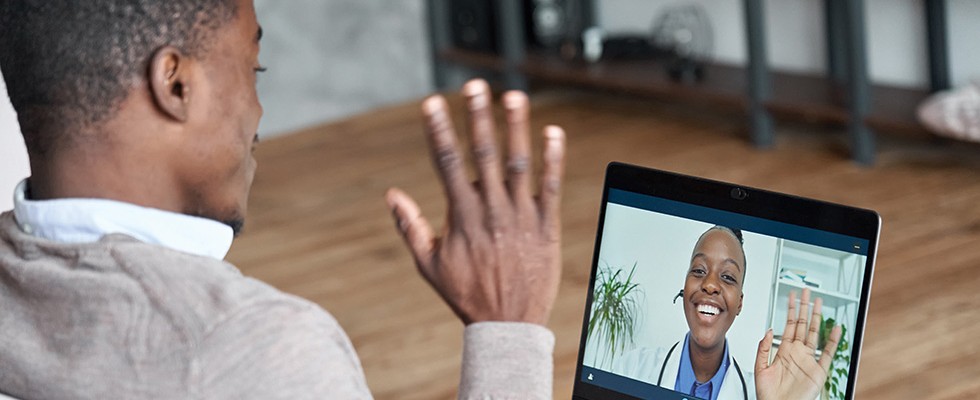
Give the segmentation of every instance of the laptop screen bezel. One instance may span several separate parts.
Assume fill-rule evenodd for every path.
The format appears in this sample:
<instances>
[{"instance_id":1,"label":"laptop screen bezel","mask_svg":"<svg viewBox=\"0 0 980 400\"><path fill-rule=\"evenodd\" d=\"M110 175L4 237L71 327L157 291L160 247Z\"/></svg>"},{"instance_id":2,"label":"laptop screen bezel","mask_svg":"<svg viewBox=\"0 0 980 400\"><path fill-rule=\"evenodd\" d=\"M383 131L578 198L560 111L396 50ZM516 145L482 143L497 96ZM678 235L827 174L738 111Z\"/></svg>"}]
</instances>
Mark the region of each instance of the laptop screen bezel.
<instances>
[{"instance_id":1,"label":"laptop screen bezel","mask_svg":"<svg viewBox=\"0 0 980 400\"><path fill-rule=\"evenodd\" d=\"M574 379L573 397L585 399L635 399L635 397L614 391L583 381L582 374L588 324L590 317L601 243L610 189L616 189L759 218L860 238L868 241L866 268L862 286L852 347L852 354L845 399L853 399L870 295L877 245L881 223L880 216L874 211L716 181L616 162L607 165L595 244L581 334L577 367Z\"/></svg>"}]
</instances>

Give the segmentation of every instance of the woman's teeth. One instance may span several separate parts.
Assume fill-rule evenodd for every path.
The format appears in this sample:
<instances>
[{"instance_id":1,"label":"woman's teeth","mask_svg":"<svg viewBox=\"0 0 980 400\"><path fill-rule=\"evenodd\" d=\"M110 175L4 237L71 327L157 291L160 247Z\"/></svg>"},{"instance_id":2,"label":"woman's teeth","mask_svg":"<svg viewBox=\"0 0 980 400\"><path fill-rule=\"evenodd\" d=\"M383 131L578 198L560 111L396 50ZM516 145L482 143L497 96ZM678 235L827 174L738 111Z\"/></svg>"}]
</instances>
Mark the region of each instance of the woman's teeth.
<instances>
[{"instance_id":1,"label":"woman's teeth","mask_svg":"<svg viewBox=\"0 0 980 400\"><path fill-rule=\"evenodd\" d=\"M717 307L709 305L698 305L696 310L700 313L710 315L716 315L720 313L720 309Z\"/></svg>"}]
</instances>

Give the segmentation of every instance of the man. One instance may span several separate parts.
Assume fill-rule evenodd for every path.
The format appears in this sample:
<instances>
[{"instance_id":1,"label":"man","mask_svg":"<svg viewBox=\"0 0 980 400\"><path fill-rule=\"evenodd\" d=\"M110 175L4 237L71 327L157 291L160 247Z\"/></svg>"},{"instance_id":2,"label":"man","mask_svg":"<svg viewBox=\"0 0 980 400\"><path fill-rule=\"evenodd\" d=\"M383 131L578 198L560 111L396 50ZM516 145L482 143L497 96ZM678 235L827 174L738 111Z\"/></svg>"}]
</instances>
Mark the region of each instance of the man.
<instances>
[{"instance_id":1,"label":"man","mask_svg":"<svg viewBox=\"0 0 980 400\"><path fill-rule=\"evenodd\" d=\"M254 87L261 32L250 0L96 1L0 1L0 65L28 147L33 175L17 188L15 210L0 218L0 392L20 399L103 398L370 398L355 350L334 319L315 305L240 275L236 268L221 261L242 224L255 165L252 157L261 110ZM485 82L475 81L465 85L479 184L468 182L445 101L437 95L423 102L431 148L449 200L449 222L438 238L407 194L394 188L385 196L421 272L466 325L460 398L551 398L552 334L544 327L555 299L560 272L558 208L565 135L557 126L546 129L540 196L533 197L527 97L517 92L504 95L509 134L506 167L501 166L495 146L490 93Z\"/></svg>"},{"instance_id":2,"label":"man","mask_svg":"<svg viewBox=\"0 0 980 400\"><path fill-rule=\"evenodd\" d=\"M0 393L24 399L145 398L371 398L352 344L331 316L317 306L241 275L235 267L221 261L242 224L256 161L252 157L261 110L254 87L261 34L251 0L104 0L96 1L0 0L0 66L27 145L33 175L15 190L15 209L0 216ZM436 95L423 101L429 144L450 205L447 226L438 237L410 196L394 188L385 197L421 273L466 325L460 398L551 399L551 355L554 339L546 327L560 280L560 198L565 142L561 128L546 127L538 197L532 187L527 97L514 91L504 94L508 135L506 163L502 166L495 143L491 97L486 82L472 81L464 86L479 184L469 183L445 100ZM801 398L788 368L777 362L767 369L780 385L761 398Z\"/></svg>"}]
</instances>

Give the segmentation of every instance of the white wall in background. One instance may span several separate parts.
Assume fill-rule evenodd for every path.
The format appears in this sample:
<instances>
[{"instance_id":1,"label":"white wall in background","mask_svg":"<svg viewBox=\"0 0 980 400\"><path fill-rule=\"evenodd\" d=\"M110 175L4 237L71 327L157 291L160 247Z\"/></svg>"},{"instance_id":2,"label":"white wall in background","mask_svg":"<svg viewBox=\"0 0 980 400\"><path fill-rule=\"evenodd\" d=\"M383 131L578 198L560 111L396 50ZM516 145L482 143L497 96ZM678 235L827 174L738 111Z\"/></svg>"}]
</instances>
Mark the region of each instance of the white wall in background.
<instances>
[{"instance_id":1,"label":"white wall in background","mask_svg":"<svg viewBox=\"0 0 980 400\"><path fill-rule=\"evenodd\" d=\"M866 34L871 78L877 82L895 85L920 87L928 84L928 69L923 0L865 0ZM823 0L765 0L768 55L771 67L785 70L818 73L825 71L826 63ZM706 8L714 28L716 60L742 65L746 60L746 41L742 0L596 0L599 25L611 31L650 31L653 20L663 6L696 3ZM980 79L980 23L980 2L973 0L950 0L948 16L952 79L954 85L961 85L973 79Z\"/></svg>"},{"instance_id":2,"label":"white wall in background","mask_svg":"<svg viewBox=\"0 0 980 400\"><path fill-rule=\"evenodd\" d=\"M259 78L258 89L266 112L259 130L265 136L288 132L383 106L424 96L433 89L424 0L256 0L257 13L265 32L260 59L270 69ZM923 87L928 81L923 0L864 0L870 74L874 81L901 86ZM799 72L822 73L826 65L823 0L765 0L769 63L775 68ZM596 0L599 24L611 31L649 31L653 20L663 5L697 3L705 7L714 26L716 57L719 61L738 64L746 62L746 49L742 0ZM949 0L949 33L953 84L960 85L980 77L980 27L980 0Z\"/></svg>"},{"instance_id":3,"label":"white wall in background","mask_svg":"<svg viewBox=\"0 0 980 400\"><path fill-rule=\"evenodd\" d=\"M420 98L432 90L433 85L424 0L419 0L257 0L255 5L258 18L263 27L260 61L269 69L259 77L258 90L265 112L260 128L260 134L267 136L294 131L301 128L367 111L380 106Z\"/></svg>"},{"instance_id":4,"label":"white wall in background","mask_svg":"<svg viewBox=\"0 0 980 400\"><path fill-rule=\"evenodd\" d=\"M8 98L4 81L0 78L0 212L11 209L13 205L13 190L18 182L29 175L29 165L27 156L16 115Z\"/></svg>"},{"instance_id":5,"label":"white wall in background","mask_svg":"<svg viewBox=\"0 0 980 400\"><path fill-rule=\"evenodd\" d=\"M976 23L980 20L980 2L973 0L950 0L950 11L948 15L948 23L950 27L950 59L952 74L955 84L960 85L970 82L980 81L980 24Z\"/></svg>"}]
</instances>

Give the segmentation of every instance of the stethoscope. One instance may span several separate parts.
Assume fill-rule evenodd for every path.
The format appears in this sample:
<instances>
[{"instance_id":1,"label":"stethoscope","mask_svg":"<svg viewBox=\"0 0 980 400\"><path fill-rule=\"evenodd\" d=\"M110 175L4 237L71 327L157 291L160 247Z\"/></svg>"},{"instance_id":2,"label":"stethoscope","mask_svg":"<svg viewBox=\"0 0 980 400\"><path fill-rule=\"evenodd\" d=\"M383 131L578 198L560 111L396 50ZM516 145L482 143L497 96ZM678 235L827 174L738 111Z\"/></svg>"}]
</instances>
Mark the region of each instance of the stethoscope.
<instances>
[{"instance_id":1,"label":"stethoscope","mask_svg":"<svg viewBox=\"0 0 980 400\"><path fill-rule=\"evenodd\" d=\"M666 367L674 351L680 343L678 340L670 349L667 354L661 367L657 382L657 386L662 386L662 381ZM733 356L731 359L736 371L743 389L743 396L745 400L749 399L746 385L743 374L737 362ZM675 305L678 298L683 298L684 291L683 289L673 298L673 302Z\"/></svg>"}]
</instances>

